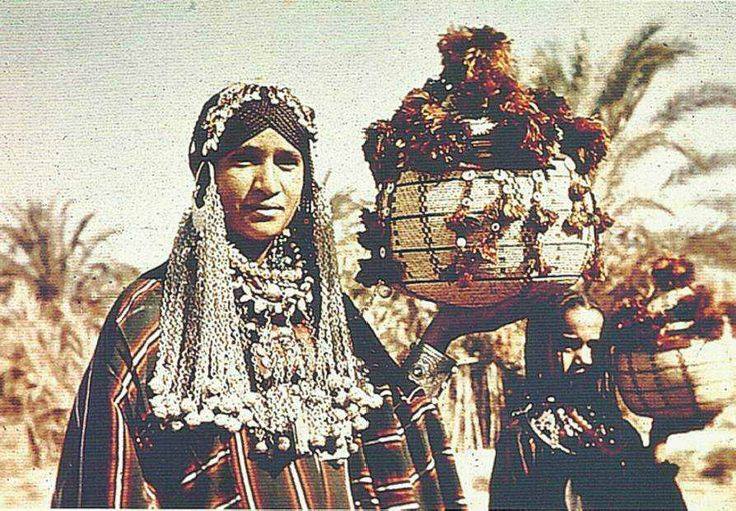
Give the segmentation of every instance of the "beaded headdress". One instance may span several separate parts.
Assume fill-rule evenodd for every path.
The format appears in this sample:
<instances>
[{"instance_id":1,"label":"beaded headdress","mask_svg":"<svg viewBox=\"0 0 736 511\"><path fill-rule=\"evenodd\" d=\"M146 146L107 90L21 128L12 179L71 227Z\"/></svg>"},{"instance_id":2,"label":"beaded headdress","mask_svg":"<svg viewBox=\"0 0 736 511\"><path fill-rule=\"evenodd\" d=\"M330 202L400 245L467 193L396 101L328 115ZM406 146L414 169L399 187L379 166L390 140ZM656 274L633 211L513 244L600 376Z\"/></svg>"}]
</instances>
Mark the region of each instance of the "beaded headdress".
<instances>
[{"instance_id":1,"label":"beaded headdress","mask_svg":"<svg viewBox=\"0 0 736 511\"><path fill-rule=\"evenodd\" d=\"M182 219L168 263L163 292L159 354L149 386L155 396L150 400L154 413L173 429L210 422L234 432L245 427L256 437L256 452L296 449L297 453L315 452L346 453L353 447L353 433L368 426L364 414L382 403L366 379L361 361L354 357L339 280L329 208L313 178L309 143L315 139L313 114L286 89L234 83L206 102L194 131L190 152L190 165L197 175L193 206ZM305 186L298 210L289 228L273 242L263 263L251 261L227 241L224 212L214 178L215 162L223 153L271 126L303 154L305 162Z\"/></svg>"}]
</instances>

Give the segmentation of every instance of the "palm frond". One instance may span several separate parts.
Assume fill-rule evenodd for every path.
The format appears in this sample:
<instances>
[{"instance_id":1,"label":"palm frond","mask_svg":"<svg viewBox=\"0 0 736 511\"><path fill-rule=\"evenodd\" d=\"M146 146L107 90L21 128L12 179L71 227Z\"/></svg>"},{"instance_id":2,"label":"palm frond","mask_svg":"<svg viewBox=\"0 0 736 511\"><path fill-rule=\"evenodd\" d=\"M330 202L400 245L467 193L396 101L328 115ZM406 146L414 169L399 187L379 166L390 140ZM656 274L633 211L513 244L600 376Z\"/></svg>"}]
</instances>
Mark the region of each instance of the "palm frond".
<instances>
[{"instance_id":1,"label":"palm frond","mask_svg":"<svg viewBox=\"0 0 736 511\"><path fill-rule=\"evenodd\" d=\"M111 235L113 231L89 234L89 226L94 214L88 214L77 220L71 233L65 230L72 220L69 202L57 207L57 203L46 204L34 202L9 208L15 224L0 226L0 234L7 246L0 258L0 270L11 272L18 278L27 281L41 301L50 301L70 292L75 276L84 270L96 248ZM19 271L18 267L23 267L25 271Z\"/></svg>"},{"instance_id":2,"label":"palm frond","mask_svg":"<svg viewBox=\"0 0 736 511\"><path fill-rule=\"evenodd\" d=\"M638 209L646 209L662 211L672 216L675 216L675 212L663 204L655 200L642 197L634 197L627 200L617 207L613 212L614 217L616 216L625 214Z\"/></svg>"},{"instance_id":3,"label":"palm frond","mask_svg":"<svg viewBox=\"0 0 736 511\"><path fill-rule=\"evenodd\" d=\"M653 118L653 122L665 126L669 125L682 119L696 111L709 108L724 107L736 108L736 87L730 85L709 83L686 90L677 94L671 98L660 112Z\"/></svg>"},{"instance_id":4,"label":"palm frond","mask_svg":"<svg viewBox=\"0 0 736 511\"><path fill-rule=\"evenodd\" d=\"M59 224L59 232L63 234L67 232L67 224L70 217L69 213L69 209L71 206L71 201L66 201L61 207L57 216L57 220ZM55 209L55 207L52 203L50 209Z\"/></svg>"},{"instance_id":5,"label":"palm frond","mask_svg":"<svg viewBox=\"0 0 736 511\"><path fill-rule=\"evenodd\" d=\"M736 164L736 152L721 152L712 155L708 157L708 165L719 169Z\"/></svg>"},{"instance_id":6,"label":"palm frond","mask_svg":"<svg viewBox=\"0 0 736 511\"><path fill-rule=\"evenodd\" d=\"M660 43L652 42L651 38L661 29L662 25L654 24L645 27L636 37L629 41L618 63L607 76L604 87L595 103L594 112L601 115L612 139L616 137L625 123L631 116L657 73L676 62L680 57L692 54L693 46L687 43L676 41Z\"/></svg>"},{"instance_id":7,"label":"palm frond","mask_svg":"<svg viewBox=\"0 0 736 511\"><path fill-rule=\"evenodd\" d=\"M663 25L656 23L645 25L637 36L630 38L618 59L618 63L608 74L605 86L596 102L597 109L601 109L619 100L625 93L624 85L629 81L633 74L632 64L636 61L636 57L642 50L650 39L663 28Z\"/></svg>"},{"instance_id":8,"label":"palm frond","mask_svg":"<svg viewBox=\"0 0 736 511\"><path fill-rule=\"evenodd\" d=\"M561 95L567 96L569 93L570 83L561 60L555 55L559 52L552 46L549 50L537 49L534 56L533 65L538 72L531 79L536 88L548 88Z\"/></svg>"},{"instance_id":9,"label":"palm frond","mask_svg":"<svg viewBox=\"0 0 736 511\"><path fill-rule=\"evenodd\" d=\"M85 230L94 216L94 213L87 213L77 224L71 237L69 242L61 244L64 249L64 253L62 258L59 259L62 264L62 269L65 271L67 267L67 263L80 248L82 244L81 238Z\"/></svg>"},{"instance_id":10,"label":"palm frond","mask_svg":"<svg viewBox=\"0 0 736 511\"><path fill-rule=\"evenodd\" d=\"M37 280L39 276L32 267L19 263L12 258L0 253L0 276L5 277L10 277L32 283Z\"/></svg>"},{"instance_id":11,"label":"palm frond","mask_svg":"<svg viewBox=\"0 0 736 511\"><path fill-rule=\"evenodd\" d=\"M698 257L718 266L730 268L736 268L736 252L733 248L736 244L736 228L730 225L726 225L713 232L693 234L687 237L682 244L682 252L687 254L692 257Z\"/></svg>"},{"instance_id":12,"label":"palm frond","mask_svg":"<svg viewBox=\"0 0 736 511\"><path fill-rule=\"evenodd\" d=\"M659 130L654 130L640 134L635 137L625 141L619 148L613 161L613 165L617 170L624 164L642 157L646 153L657 147L660 147L666 143L667 138L665 133Z\"/></svg>"},{"instance_id":13,"label":"palm frond","mask_svg":"<svg viewBox=\"0 0 736 511\"><path fill-rule=\"evenodd\" d=\"M708 158L695 149L669 139L664 131L654 130L637 136L626 142L617 152L612 162L601 176L606 185L604 191L601 195L602 200L613 196L613 192L622 185L626 176L626 165L640 158L654 149L663 148L672 150L682 155L693 168L702 173L708 172L710 163ZM673 178L669 176L668 180Z\"/></svg>"},{"instance_id":14,"label":"palm frond","mask_svg":"<svg viewBox=\"0 0 736 511\"><path fill-rule=\"evenodd\" d=\"M591 67L589 59L589 49L584 32L576 45L568 63L557 45L551 44L544 48L537 48L531 63L534 70L530 77L530 81L537 88L547 88L565 97L572 109L579 114L589 114L580 110L582 104L587 102L588 89L591 79Z\"/></svg>"},{"instance_id":15,"label":"palm frond","mask_svg":"<svg viewBox=\"0 0 736 511\"><path fill-rule=\"evenodd\" d=\"M115 231L111 230L107 230L97 234L86 240L82 244L82 248L76 261L75 260L74 271L83 271L88 265L90 259L98 248L102 244L113 235Z\"/></svg>"},{"instance_id":16,"label":"palm frond","mask_svg":"<svg viewBox=\"0 0 736 511\"><path fill-rule=\"evenodd\" d=\"M615 155L611 161L600 170L596 183L605 182L605 188L600 193L599 199L605 201L607 197L613 196L612 192L620 187L625 179L626 173L625 165L636 160L651 150L662 145L665 140L664 134L660 131L652 131L639 135L628 141L616 151Z\"/></svg>"},{"instance_id":17,"label":"palm frond","mask_svg":"<svg viewBox=\"0 0 736 511\"><path fill-rule=\"evenodd\" d=\"M668 179L663 186L669 186L673 184L680 184L684 183L689 179L697 176L714 173L724 169L726 167L736 165L736 152L726 152L704 157L701 155L694 159L688 157L688 164L675 169L670 175ZM688 155L691 156L697 152L690 148Z\"/></svg>"},{"instance_id":18,"label":"palm frond","mask_svg":"<svg viewBox=\"0 0 736 511\"><path fill-rule=\"evenodd\" d=\"M48 260L55 265L54 271L59 272L63 272L64 268L57 264L65 261L68 257L67 251L71 245L66 242L67 230L67 224L70 219L69 209L71 205L71 201L67 201L58 207L58 202L54 200L44 211L44 220L46 224L46 230L52 238L49 247L53 252L48 255Z\"/></svg>"},{"instance_id":19,"label":"palm frond","mask_svg":"<svg viewBox=\"0 0 736 511\"><path fill-rule=\"evenodd\" d=\"M27 231L21 227L9 225L0 225L0 237L8 244L14 247L19 247L27 244L27 243L30 238Z\"/></svg>"},{"instance_id":20,"label":"palm frond","mask_svg":"<svg viewBox=\"0 0 736 511\"><path fill-rule=\"evenodd\" d=\"M732 218L736 218L736 193L724 193L722 194L714 195L706 197L697 201L695 205L708 207L718 211L722 211Z\"/></svg>"},{"instance_id":21,"label":"palm frond","mask_svg":"<svg viewBox=\"0 0 736 511\"><path fill-rule=\"evenodd\" d=\"M625 60L631 58L641 50L647 42L649 42L658 32L664 28L664 25L660 23L648 23L642 28L637 36L629 39L623 51L622 60Z\"/></svg>"},{"instance_id":22,"label":"palm frond","mask_svg":"<svg viewBox=\"0 0 736 511\"><path fill-rule=\"evenodd\" d=\"M569 83L567 100L573 110L580 115L589 113L581 111L582 104L586 97L591 79L591 72L592 68L589 58L589 50L587 38L583 32L581 39L576 43L574 53L572 56L572 75Z\"/></svg>"}]
</instances>

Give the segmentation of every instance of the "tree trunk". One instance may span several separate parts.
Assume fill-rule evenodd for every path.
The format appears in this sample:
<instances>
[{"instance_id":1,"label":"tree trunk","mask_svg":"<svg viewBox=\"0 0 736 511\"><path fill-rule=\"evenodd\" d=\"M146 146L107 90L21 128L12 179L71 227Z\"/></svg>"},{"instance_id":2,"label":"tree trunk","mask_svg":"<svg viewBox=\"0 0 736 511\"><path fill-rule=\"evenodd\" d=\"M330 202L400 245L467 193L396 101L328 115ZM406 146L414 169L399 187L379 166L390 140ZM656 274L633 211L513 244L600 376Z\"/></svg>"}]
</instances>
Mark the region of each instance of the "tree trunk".
<instances>
[{"instance_id":1,"label":"tree trunk","mask_svg":"<svg viewBox=\"0 0 736 511\"><path fill-rule=\"evenodd\" d=\"M501 426L501 417L505 403L502 377L502 373L495 362L485 363L473 358L460 363L458 372L451 378L449 386L440 397L440 407L446 430L448 431L452 448L457 451L494 448Z\"/></svg>"}]
</instances>

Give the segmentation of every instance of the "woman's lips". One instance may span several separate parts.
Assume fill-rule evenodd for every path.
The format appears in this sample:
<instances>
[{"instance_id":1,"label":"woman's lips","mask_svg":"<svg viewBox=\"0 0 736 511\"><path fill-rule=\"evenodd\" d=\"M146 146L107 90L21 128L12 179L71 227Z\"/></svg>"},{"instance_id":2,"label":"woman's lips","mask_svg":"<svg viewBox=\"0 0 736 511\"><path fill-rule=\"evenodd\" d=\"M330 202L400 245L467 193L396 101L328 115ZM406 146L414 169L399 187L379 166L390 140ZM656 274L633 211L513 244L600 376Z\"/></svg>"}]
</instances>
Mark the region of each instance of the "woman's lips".
<instances>
[{"instance_id":1,"label":"woman's lips","mask_svg":"<svg viewBox=\"0 0 736 511\"><path fill-rule=\"evenodd\" d=\"M284 207L275 205L263 204L256 204L254 205L247 205L244 209L246 213L255 215L268 218L277 216L284 211Z\"/></svg>"}]
</instances>

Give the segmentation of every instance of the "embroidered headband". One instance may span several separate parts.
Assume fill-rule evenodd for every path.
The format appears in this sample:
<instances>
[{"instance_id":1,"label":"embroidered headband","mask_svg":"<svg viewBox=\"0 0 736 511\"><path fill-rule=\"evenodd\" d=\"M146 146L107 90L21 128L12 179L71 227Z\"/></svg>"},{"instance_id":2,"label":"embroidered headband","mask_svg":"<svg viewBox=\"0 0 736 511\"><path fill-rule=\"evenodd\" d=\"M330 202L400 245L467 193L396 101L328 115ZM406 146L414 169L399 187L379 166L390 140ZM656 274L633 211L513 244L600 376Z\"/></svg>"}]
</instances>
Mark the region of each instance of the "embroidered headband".
<instances>
[{"instance_id":1,"label":"embroidered headband","mask_svg":"<svg viewBox=\"0 0 736 511\"><path fill-rule=\"evenodd\" d=\"M213 160L247 140L257 135L268 128L272 128L302 153L305 157L309 155L309 143L315 141L317 132L314 122L314 113L312 109L303 105L287 88L250 84L236 83L230 85L211 98L204 106L194 129L189 151L190 169L195 175L203 160Z\"/></svg>"}]
</instances>

